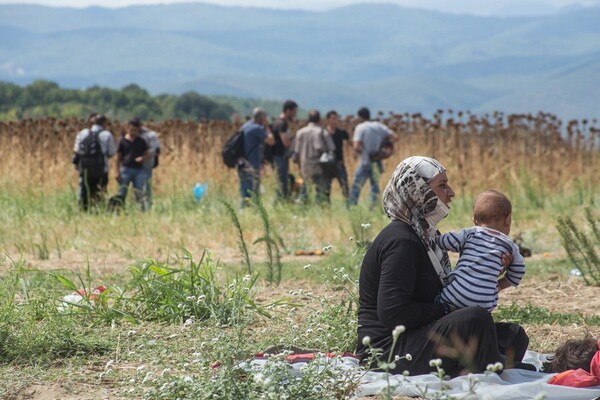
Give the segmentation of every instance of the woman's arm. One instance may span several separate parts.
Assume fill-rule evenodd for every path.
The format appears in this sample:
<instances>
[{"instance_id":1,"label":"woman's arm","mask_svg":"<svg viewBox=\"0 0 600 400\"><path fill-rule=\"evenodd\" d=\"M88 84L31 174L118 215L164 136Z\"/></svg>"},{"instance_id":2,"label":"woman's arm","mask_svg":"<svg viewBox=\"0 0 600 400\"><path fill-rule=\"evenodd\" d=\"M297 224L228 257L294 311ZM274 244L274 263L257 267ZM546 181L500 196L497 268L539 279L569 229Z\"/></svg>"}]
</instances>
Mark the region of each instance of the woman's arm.
<instances>
[{"instance_id":1,"label":"woman's arm","mask_svg":"<svg viewBox=\"0 0 600 400\"><path fill-rule=\"evenodd\" d=\"M433 300L438 293L417 293L422 290L438 291L441 284L435 281L437 277L424 252L419 242L400 238L389 242L382 250L380 263L381 269L377 302L377 311L378 319L386 326L392 328L398 325L403 325L407 328L417 328L428 324L442 317L445 313L443 305L434 303ZM432 302L416 301L415 297L430 297ZM431 283L431 287L428 287L427 283Z\"/></svg>"}]
</instances>

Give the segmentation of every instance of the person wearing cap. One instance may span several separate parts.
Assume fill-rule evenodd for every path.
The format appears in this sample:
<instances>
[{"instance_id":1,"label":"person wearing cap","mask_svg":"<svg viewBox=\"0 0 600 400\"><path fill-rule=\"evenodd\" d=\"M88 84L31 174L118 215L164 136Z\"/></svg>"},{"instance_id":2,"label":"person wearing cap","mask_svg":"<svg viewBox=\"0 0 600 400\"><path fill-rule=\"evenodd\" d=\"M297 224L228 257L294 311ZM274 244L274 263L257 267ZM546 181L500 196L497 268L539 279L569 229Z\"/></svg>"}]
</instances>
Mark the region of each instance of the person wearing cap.
<instances>
[{"instance_id":1,"label":"person wearing cap","mask_svg":"<svg viewBox=\"0 0 600 400\"><path fill-rule=\"evenodd\" d=\"M105 196L107 190L109 167L109 158L113 157L116 153L116 147L113 135L109 130L105 129L105 125L107 120L103 114L93 113L87 118L92 127L81 130L76 136L74 146L74 155L72 161L79 173L79 203L82 210L87 211L91 205L95 204ZM91 134L97 134L101 149L104 156L104 172L101 177L94 179L82 175L79 166L81 147L83 140Z\"/></svg>"},{"instance_id":2,"label":"person wearing cap","mask_svg":"<svg viewBox=\"0 0 600 400\"><path fill-rule=\"evenodd\" d=\"M270 130L266 113L260 108L255 108L252 115L252 119L246 122L242 127L244 139L244 158L239 161L237 169L240 182L240 192L242 200L241 205L242 208L249 204L252 196L259 196L261 167L263 162L263 149L265 144L270 145L274 144L275 140Z\"/></svg>"},{"instance_id":3,"label":"person wearing cap","mask_svg":"<svg viewBox=\"0 0 600 400\"><path fill-rule=\"evenodd\" d=\"M120 184L118 196L124 201L127 195L129 183L133 184L134 193L136 200L139 204L142 211L146 211L147 207L145 195L146 179L146 174L143 168L143 164L149 157L149 147L147 142L140 135L142 127L139 118L133 118L128 122L126 135L122 137L119 143L117 151L117 179Z\"/></svg>"},{"instance_id":4,"label":"person wearing cap","mask_svg":"<svg viewBox=\"0 0 600 400\"><path fill-rule=\"evenodd\" d=\"M150 208L152 204L152 190L153 186L152 183L153 169L158 166L158 159L160 152L160 142L157 133L146 126L142 122L137 116L132 119L141 127L140 133L140 137L146 141L148 145L148 158L144 161L142 166L145 176L145 198L147 207Z\"/></svg>"},{"instance_id":5,"label":"person wearing cap","mask_svg":"<svg viewBox=\"0 0 600 400\"><path fill-rule=\"evenodd\" d=\"M276 196L277 200L287 200L290 198L289 181L289 160L292 148L292 134L289 126L294 120L296 116L298 107L297 103L292 100L286 100L283 105L282 112L277 120L273 124L272 131L275 142L271 150L273 158L273 166L275 170L277 182L277 189Z\"/></svg>"}]
</instances>

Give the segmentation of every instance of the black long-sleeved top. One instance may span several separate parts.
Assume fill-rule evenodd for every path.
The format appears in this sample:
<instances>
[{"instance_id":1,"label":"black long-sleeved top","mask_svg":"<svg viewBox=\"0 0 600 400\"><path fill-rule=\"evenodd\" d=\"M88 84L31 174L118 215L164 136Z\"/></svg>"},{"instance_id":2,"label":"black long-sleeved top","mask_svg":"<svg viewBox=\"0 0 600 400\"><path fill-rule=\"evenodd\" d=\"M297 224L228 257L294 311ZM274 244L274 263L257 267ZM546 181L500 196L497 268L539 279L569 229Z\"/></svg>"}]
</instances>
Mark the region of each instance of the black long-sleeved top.
<instances>
[{"instance_id":1,"label":"black long-sleeved top","mask_svg":"<svg viewBox=\"0 0 600 400\"><path fill-rule=\"evenodd\" d=\"M442 286L424 246L410 226L402 221L393 221L379 233L365 255L361 268L359 283L358 342L357 353L363 354L362 338L369 336L374 347L382 348L387 351L391 343L392 330L399 325L404 325L407 331L425 326L442 317L444 313L442 305L433 303Z\"/></svg>"}]
</instances>

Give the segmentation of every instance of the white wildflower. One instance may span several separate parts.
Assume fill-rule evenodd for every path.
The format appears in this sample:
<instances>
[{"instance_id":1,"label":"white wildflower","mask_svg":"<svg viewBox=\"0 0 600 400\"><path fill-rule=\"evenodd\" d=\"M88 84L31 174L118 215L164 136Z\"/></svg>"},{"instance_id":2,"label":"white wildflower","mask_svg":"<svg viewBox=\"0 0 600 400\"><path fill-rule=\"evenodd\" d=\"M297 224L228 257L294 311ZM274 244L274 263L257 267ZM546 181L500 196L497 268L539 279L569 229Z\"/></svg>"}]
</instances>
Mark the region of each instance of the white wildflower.
<instances>
[{"instance_id":1,"label":"white wildflower","mask_svg":"<svg viewBox=\"0 0 600 400\"><path fill-rule=\"evenodd\" d=\"M392 336L396 339L404 332L406 331L405 326L401 325L397 325L399 326L396 326L392 333Z\"/></svg>"},{"instance_id":2,"label":"white wildflower","mask_svg":"<svg viewBox=\"0 0 600 400\"><path fill-rule=\"evenodd\" d=\"M408 352L405 356L405 359L408 361L412 361L412 355L409 353Z\"/></svg>"},{"instance_id":3,"label":"white wildflower","mask_svg":"<svg viewBox=\"0 0 600 400\"><path fill-rule=\"evenodd\" d=\"M244 282L249 282L252 278L252 276L248 274L249 275L245 275L242 280Z\"/></svg>"},{"instance_id":4,"label":"white wildflower","mask_svg":"<svg viewBox=\"0 0 600 400\"><path fill-rule=\"evenodd\" d=\"M188 376L185 376L183 379L184 382L189 383L193 382L193 381L192 377Z\"/></svg>"},{"instance_id":5,"label":"white wildflower","mask_svg":"<svg viewBox=\"0 0 600 400\"><path fill-rule=\"evenodd\" d=\"M310 268L311 268L312 265L310 264L308 264L304 266L303 269L306 270Z\"/></svg>"},{"instance_id":6,"label":"white wildflower","mask_svg":"<svg viewBox=\"0 0 600 400\"><path fill-rule=\"evenodd\" d=\"M256 374L255 374L253 379L256 384L258 385L262 385L264 381L264 375L262 373L258 373Z\"/></svg>"},{"instance_id":7,"label":"white wildflower","mask_svg":"<svg viewBox=\"0 0 600 400\"><path fill-rule=\"evenodd\" d=\"M362 342L363 346L369 346L371 342L371 338L369 336L365 336L364 338L363 336Z\"/></svg>"},{"instance_id":8,"label":"white wildflower","mask_svg":"<svg viewBox=\"0 0 600 400\"><path fill-rule=\"evenodd\" d=\"M440 367L442 364L442 360L438 358L437 359L433 359L429 361L429 366L432 367Z\"/></svg>"}]
</instances>

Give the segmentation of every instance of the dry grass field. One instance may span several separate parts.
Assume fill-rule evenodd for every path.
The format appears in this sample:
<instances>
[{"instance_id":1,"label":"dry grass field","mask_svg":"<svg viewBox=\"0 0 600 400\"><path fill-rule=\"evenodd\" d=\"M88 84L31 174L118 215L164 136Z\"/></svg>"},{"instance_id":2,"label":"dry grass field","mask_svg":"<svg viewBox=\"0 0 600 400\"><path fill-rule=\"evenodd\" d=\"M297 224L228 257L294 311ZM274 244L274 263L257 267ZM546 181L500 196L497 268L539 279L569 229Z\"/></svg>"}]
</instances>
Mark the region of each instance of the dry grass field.
<instances>
[{"instance_id":1,"label":"dry grass field","mask_svg":"<svg viewBox=\"0 0 600 400\"><path fill-rule=\"evenodd\" d=\"M356 281L364 249L356 243L371 240L388 221L381 209L369 209L364 192L359 207L347 210L336 183L331 207L273 204L274 178L270 167L264 167L263 215L253 208L235 212L241 231L236 228L222 201L239 204L236 171L226 169L220 158L220 147L237 126L219 120L202 123L180 121L147 124L159 133L162 147L160 166L155 171L154 208L145 214L130 205L121 216L104 212L83 214L76 208L77 175L70 163L76 132L86 126L84 121L47 119L0 122L0 321L0 398L21 400L119 398L261 398L263 391L235 373L234 364L265 348L282 342L334 352L352 351L355 341ZM379 185L384 186L396 163L410 155L429 155L442 161L457 194L449 217L439 227L445 231L470 225L472 201L476 193L493 187L506 192L513 201L514 231L533 252L522 285L503 292L495 319L519 321L530 334L532 350L549 352L566 339L588 333L600 338L600 290L569 274L573 267L564 252L556 226L557 217L566 215L583 222L583 210L598 203L599 138L596 120L561 122L551 115L476 115L448 110L429 116L388 113L377 116L401 136L394 156L387 161ZM56 311L62 297L71 292L68 282L77 287L105 285L109 288L105 304L92 303L64 315ZM190 192L195 182L209 182L207 196L197 203ZM186 303L193 296L207 298L206 309ZM346 149L347 168L352 177L356 163L354 156ZM119 137L125 125L113 120L109 128ZM240 231L248 248L249 267L240 248ZM272 237L279 260L260 238ZM323 256L295 255L325 248ZM351 133L355 122L346 117L344 127ZM280 282L268 278L273 271L282 273ZM209 367L218 361L224 366L217 373ZM229 388L229 392L208 390L216 386ZM109 186L110 193L117 191L114 179ZM207 283L203 287L194 286L194 279ZM295 396L306 396L299 386ZM205 249L211 256L200 261ZM150 303L150 295L163 299ZM321 398L344 398L331 394ZM294 131L304 123L296 121Z\"/></svg>"}]
</instances>

